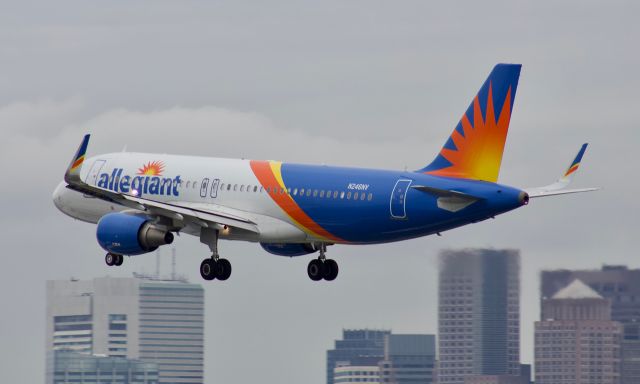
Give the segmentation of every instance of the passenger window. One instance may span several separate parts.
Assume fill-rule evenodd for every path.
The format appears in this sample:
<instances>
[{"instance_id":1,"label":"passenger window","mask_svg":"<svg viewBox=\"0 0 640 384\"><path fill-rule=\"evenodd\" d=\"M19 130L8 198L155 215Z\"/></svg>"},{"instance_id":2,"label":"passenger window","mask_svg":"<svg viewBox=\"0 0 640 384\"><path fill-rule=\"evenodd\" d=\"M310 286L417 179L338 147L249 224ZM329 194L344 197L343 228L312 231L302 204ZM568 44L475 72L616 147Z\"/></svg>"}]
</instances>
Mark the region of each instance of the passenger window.
<instances>
[{"instance_id":1,"label":"passenger window","mask_svg":"<svg viewBox=\"0 0 640 384\"><path fill-rule=\"evenodd\" d=\"M189 188L190 186L190 181L187 181L186 184L186 188Z\"/></svg>"},{"instance_id":2,"label":"passenger window","mask_svg":"<svg viewBox=\"0 0 640 384\"><path fill-rule=\"evenodd\" d=\"M373 196L372 193L369 193L368 196L368 201L372 201Z\"/></svg>"},{"instance_id":3,"label":"passenger window","mask_svg":"<svg viewBox=\"0 0 640 384\"><path fill-rule=\"evenodd\" d=\"M285 193L285 189L281 188L280 189L280 194L284 194Z\"/></svg>"},{"instance_id":4,"label":"passenger window","mask_svg":"<svg viewBox=\"0 0 640 384\"><path fill-rule=\"evenodd\" d=\"M298 190L296 187L293 191L293 195L296 196L298 192Z\"/></svg>"},{"instance_id":5,"label":"passenger window","mask_svg":"<svg viewBox=\"0 0 640 384\"><path fill-rule=\"evenodd\" d=\"M358 200L359 194L360 193L356 191L355 193L354 191L354 200Z\"/></svg>"},{"instance_id":6,"label":"passenger window","mask_svg":"<svg viewBox=\"0 0 640 384\"><path fill-rule=\"evenodd\" d=\"M260 192L261 194L264 190L264 188L262 185L260 188Z\"/></svg>"},{"instance_id":7,"label":"passenger window","mask_svg":"<svg viewBox=\"0 0 640 384\"><path fill-rule=\"evenodd\" d=\"M313 197L317 197L318 195L318 190L314 190L313 193Z\"/></svg>"},{"instance_id":8,"label":"passenger window","mask_svg":"<svg viewBox=\"0 0 640 384\"><path fill-rule=\"evenodd\" d=\"M329 190L326 191L326 196L327 198L331 198L331 191Z\"/></svg>"},{"instance_id":9,"label":"passenger window","mask_svg":"<svg viewBox=\"0 0 640 384\"><path fill-rule=\"evenodd\" d=\"M266 187L266 192L269 194L271 192L271 188L270 187Z\"/></svg>"},{"instance_id":10,"label":"passenger window","mask_svg":"<svg viewBox=\"0 0 640 384\"><path fill-rule=\"evenodd\" d=\"M343 190L340 194L340 199L344 199L345 195L345 193Z\"/></svg>"},{"instance_id":11,"label":"passenger window","mask_svg":"<svg viewBox=\"0 0 640 384\"><path fill-rule=\"evenodd\" d=\"M351 191L350 191L348 192L347 193L347 199L351 199Z\"/></svg>"},{"instance_id":12,"label":"passenger window","mask_svg":"<svg viewBox=\"0 0 640 384\"><path fill-rule=\"evenodd\" d=\"M194 181L192 185L192 186L195 190L197 186L197 181Z\"/></svg>"},{"instance_id":13,"label":"passenger window","mask_svg":"<svg viewBox=\"0 0 640 384\"><path fill-rule=\"evenodd\" d=\"M257 186L254 186L254 190L252 191L257 192L258 188Z\"/></svg>"},{"instance_id":14,"label":"passenger window","mask_svg":"<svg viewBox=\"0 0 640 384\"><path fill-rule=\"evenodd\" d=\"M312 193L311 189L307 189L306 196L309 197L311 196L311 191Z\"/></svg>"},{"instance_id":15,"label":"passenger window","mask_svg":"<svg viewBox=\"0 0 640 384\"><path fill-rule=\"evenodd\" d=\"M333 197L334 199L337 198L338 194L338 191L334 191L333 193Z\"/></svg>"},{"instance_id":16,"label":"passenger window","mask_svg":"<svg viewBox=\"0 0 640 384\"><path fill-rule=\"evenodd\" d=\"M220 190L223 190L225 185L224 183L221 183L220 188Z\"/></svg>"},{"instance_id":17,"label":"passenger window","mask_svg":"<svg viewBox=\"0 0 640 384\"><path fill-rule=\"evenodd\" d=\"M246 190L247 192L251 192L251 185L247 185Z\"/></svg>"},{"instance_id":18,"label":"passenger window","mask_svg":"<svg viewBox=\"0 0 640 384\"><path fill-rule=\"evenodd\" d=\"M303 196L305 191L304 187L303 189L302 187L300 190L300 196Z\"/></svg>"},{"instance_id":19,"label":"passenger window","mask_svg":"<svg viewBox=\"0 0 640 384\"><path fill-rule=\"evenodd\" d=\"M363 201L365 200L365 196L366 198L364 191L361 195L360 200Z\"/></svg>"},{"instance_id":20,"label":"passenger window","mask_svg":"<svg viewBox=\"0 0 640 384\"><path fill-rule=\"evenodd\" d=\"M244 190L244 185L241 185L240 188L240 192L243 192Z\"/></svg>"},{"instance_id":21,"label":"passenger window","mask_svg":"<svg viewBox=\"0 0 640 384\"><path fill-rule=\"evenodd\" d=\"M231 188L231 184L227 184L227 190L228 192Z\"/></svg>"},{"instance_id":22,"label":"passenger window","mask_svg":"<svg viewBox=\"0 0 640 384\"><path fill-rule=\"evenodd\" d=\"M321 198L323 198L325 193L325 191L323 190L321 190L319 196Z\"/></svg>"},{"instance_id":23,"label":"passenger window","mask_svg":"<svg viewBox=\"0 0 640 384\"><path fill-rule=\"evenodd\" d=\"M287 188L287 193L290 194L291 194L291 188L289 188L291 187Z\"/></svg>"},{"instance_id":24,"label":"passenger window","mask_svg":"<svg viewBox=\"0 0 640 384\"><path fill-rule=\"evenodd\" d=\"M235 191L237 191L237 184L234 184L233 189Z\"/></svg>"}]
</instances>

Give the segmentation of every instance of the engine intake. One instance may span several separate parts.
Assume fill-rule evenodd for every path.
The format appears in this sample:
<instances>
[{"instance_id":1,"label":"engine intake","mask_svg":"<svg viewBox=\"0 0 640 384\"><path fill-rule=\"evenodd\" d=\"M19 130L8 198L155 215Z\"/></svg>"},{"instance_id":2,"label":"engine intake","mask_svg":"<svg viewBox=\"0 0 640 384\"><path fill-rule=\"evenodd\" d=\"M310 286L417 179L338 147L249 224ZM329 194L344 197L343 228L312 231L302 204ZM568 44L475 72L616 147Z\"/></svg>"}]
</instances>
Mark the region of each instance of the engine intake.
<instances>
[{"instance_id":1,"label":"engine intake","mask_svg":"<svg viewBox=\"0 0 640 384\"><path fill-rule=\"evenodd\" d=\"M164 228L153 223L145 217L123 213L111 213L102 217L98 223L96 236L99 244L105 250L114 254L131 255L137 255L153 251L162 245L171 244L174 239L173 234Z\"/></svg>"}]
</instances>

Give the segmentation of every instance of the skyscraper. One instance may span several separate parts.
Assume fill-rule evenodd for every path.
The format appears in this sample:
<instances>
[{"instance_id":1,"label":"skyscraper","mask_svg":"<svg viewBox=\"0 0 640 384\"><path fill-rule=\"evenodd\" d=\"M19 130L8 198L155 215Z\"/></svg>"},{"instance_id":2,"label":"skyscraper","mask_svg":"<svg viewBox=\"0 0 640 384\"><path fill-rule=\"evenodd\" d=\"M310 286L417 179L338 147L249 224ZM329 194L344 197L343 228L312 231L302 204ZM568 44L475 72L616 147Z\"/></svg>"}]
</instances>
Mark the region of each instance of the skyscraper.
<instances>
[{"instance_id":1,"label":"skyscraper","mask_svg":"<svg viewBox=\"0 0 640 384\"><path fill-rule=\"evenodd\" d=\"M201 286L178 280L163 280L144 278L112 278L106 277L85 281L69 280L47 282L47 332L46 351L66 350L80 353L125 358L157 363L158 367L159 383L177 383L186 384L203 383L204 292Z\"/></svg>"},{"instance_id":2,"label":"skyscraper","mask_svg":"<svg viewBox=\"0 0 640 384\"><path fill-rule=\"evenodd\" d=\"M384 360L380 362L381 382L393 384L430 384L434 382L434 373L436 356L435 349L435 335L403 334L390 334L385 339L385 356Z\"/></svg>"},{"instance_id":3,"label":"skyscraper","mask_svg":"<svg viewBox=\"0 0 640 384\"><path fill-rule=\"evenodd\" d=\"M622 333L622 327L620 323L611 320L611 303L582 282L576 279L566 287L555 293L553 297L543 299L542 304L541 321L535 322L535 375L537 384L618 384L620 377L620 340Z\"/></svg>"},{"instance_id":4,"label":"skyscraper","mask_svg":"<svg viewBox=\"0 0 640 384\"><path fill-rule=\"evenodd\" d=\"M158 369L157 364L116 357L96 356L73 351L57 350L48 353L46 378L47 383L57 384L86 383L115 383L138 384L158 384Z\"/></svg>"},{"instance_id":5,"label":"skyscraper","mask_svg":"<svg viewBox=\"0 0 640 384\"><path fill-rule=\"evenodd\" d=\"M382 330L375 330L362 329L358 330L343 330L343 335L342 340L335 340L335 348L327 351L327 384L334 384L334 370L339 362L342 365L362 365L357 363L351 364L352 360L359 360L362 358L372 358L377 361L384 360L384 344L385 336L390 334L390 331Z\"/></svg>"},{"instance_id":6,"label":"skyscraper","mask_svg":"<svg viewBox=\"0 0 640 384\"><path fill-rule=\"evenodd\" d=\"M541 299L552 297L556 292L566 286L574 280L579 279L603 297L611 300L611 319L622 323L624 328L623 338L621 342L621 384L635 384L640 383L640 269L630 269L625 266L610 266L604 265L601 270L564 270L542 271L541 276Z\"/></svg>"},{"instance_id":7,"label":"skyscraper","mask_svg":"<svg viewBox=\"0 0 640 384\"><path fill-rule=\"evenodd\" d=\"M439 289L439 357L438 378L440 384L462 384L467 376L491 375L496 376L503 375L520 376L519 347L520 343L519 330L519 289L520 255L516 250L470 249L459 251L448 250L442 252L440 256Z\"/></svg>"}]
</instances>

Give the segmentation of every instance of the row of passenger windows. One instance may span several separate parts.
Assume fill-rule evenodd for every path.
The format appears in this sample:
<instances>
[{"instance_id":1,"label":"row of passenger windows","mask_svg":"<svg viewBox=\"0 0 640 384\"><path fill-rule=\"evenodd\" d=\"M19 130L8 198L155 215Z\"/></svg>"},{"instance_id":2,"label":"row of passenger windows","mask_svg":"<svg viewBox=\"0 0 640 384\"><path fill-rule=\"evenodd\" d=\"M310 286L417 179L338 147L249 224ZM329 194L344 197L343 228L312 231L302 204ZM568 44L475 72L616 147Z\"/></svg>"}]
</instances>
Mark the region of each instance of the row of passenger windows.
<instances>
[{"instance_id":1,"label":"row of passenger windows","mask_svg":"<svg viewBox=\"0 0 640 384\"><path fill-rule=\"evenodd\" d=\"M324 190L299 188L287 188L286 192L293 196L302 196L318 198L348 199L359 200L366 200L370 201L374 198L372 193L368 193L356 191L354 192L350 191ZM283 194L285 193L285 189L276 187L271 188L269 187L265 188L261 186L251 185L246 185L230 184L220 183L220 191L232 191L262 193L266 191L266 193Z\"/></svg>"},{"instance_id":2,"label":"row of passenger windows","mask_svg":"<svg viewBox=\"0 0 640 384\"><path fill-rule=\"evenodd\" d=\"M286 192L293 196L302 196L318 198L326 198L368 201L372 201L373 197L373 194L359 191L348 191L326 190L298 188L287 188ZM265 188L261 186L239 184L221 183L218 191L232 191L260 193L264 192L278 194L284 194L286 189L275 187L271 188L269 187ZM181 188L183 185L187 188L191 188L195 189L198 185L198 181L181 181L179 185Z\"/></svg>"}]
</instances>

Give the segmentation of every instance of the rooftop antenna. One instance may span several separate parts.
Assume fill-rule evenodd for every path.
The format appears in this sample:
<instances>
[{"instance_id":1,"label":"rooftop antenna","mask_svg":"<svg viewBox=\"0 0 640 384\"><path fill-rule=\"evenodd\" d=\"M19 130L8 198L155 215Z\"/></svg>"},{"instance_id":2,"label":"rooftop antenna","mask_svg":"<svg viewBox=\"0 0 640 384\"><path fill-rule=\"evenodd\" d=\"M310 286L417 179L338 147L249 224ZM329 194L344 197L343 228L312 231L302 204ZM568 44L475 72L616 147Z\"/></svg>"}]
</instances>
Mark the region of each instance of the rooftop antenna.
<instances>
[{"instance_id":1,"label":"rooftop antenna","mask_svg":"<svg viewBox=\"0 0 640 384\"><path fill-rule=\"evenodd\" d=\"M174 246L172 249L172 271L171 278L172 280L176 280L176 249Z\"/></svg>"}]
</instances>

